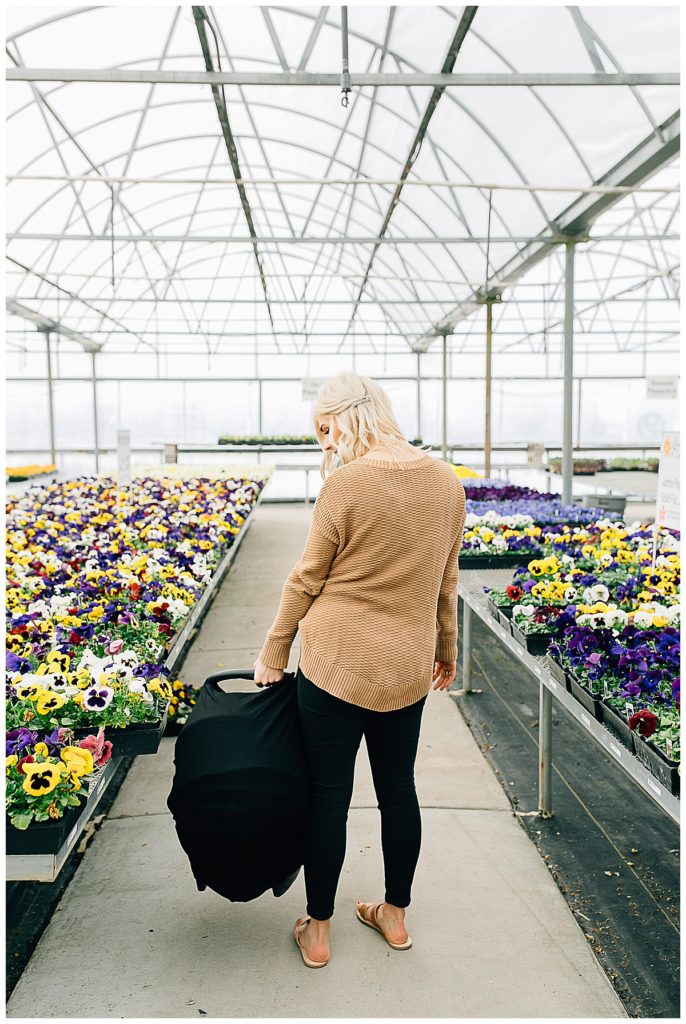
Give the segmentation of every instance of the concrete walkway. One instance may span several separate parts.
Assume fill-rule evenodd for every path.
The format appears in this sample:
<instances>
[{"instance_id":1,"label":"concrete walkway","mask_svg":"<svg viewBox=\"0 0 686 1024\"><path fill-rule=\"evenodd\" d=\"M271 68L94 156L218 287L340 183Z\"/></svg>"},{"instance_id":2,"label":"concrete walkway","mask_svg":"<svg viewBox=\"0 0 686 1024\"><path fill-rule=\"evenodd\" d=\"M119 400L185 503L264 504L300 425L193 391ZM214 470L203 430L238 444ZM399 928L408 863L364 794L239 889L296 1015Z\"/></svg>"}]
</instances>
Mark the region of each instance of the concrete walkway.
<instances>
[{"instance_id":1,"label":"concrete walkway","mask_svg":"<svg viewBox=\"0 0 686 1024\"><path fill-rule=\"evenodd\" d=\"M198 894L165 803L171 783L174 739L164 739L158 755L138 757L8 1003L9 1017L307 1017L455 1017L613 1018L627 1016L542 860L513 815L505 795L449 695L431 691L425 710L416 775L423 816L423 844L407 921L415 946L407 952L391 951L381 937L355 920L354 901L383 899L379 820L364 744L358 760L345 863L339 887L331 936L332 958L325 970L307 970L290 934L305 905L302 873L285 896L277 900L269 893L248 904L230 903L208 890ZM219 668L251 668L275 614L283 581L300 554L308 529L311 505L262 505L187 659L180 678L197 683ZM299 661L297 638L289 667L294 672ZM236 688L255 689L249 681Z\"/></svg>"}]
</instances>

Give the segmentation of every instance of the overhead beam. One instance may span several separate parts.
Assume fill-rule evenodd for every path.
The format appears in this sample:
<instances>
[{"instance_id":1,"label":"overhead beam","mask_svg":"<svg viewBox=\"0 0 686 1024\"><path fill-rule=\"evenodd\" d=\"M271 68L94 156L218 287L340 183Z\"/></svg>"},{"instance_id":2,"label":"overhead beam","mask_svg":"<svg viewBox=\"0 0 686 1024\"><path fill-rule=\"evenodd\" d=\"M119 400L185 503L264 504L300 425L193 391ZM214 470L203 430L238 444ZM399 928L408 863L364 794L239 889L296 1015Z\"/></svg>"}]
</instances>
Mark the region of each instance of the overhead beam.
<instances>
[{"instance_id":1,"label":"overhead beam","mask_svg":"<svg viewBox=\"0 0 686 1024\"><path fill-rule=\"evenodd\" d=\"M242 183L242 177L236 144L230 124L222 85L214 83L211 87L219 121L230 164L235 178L241 204L250 236L250 241L259 275L269 318L272 322L272 316L266 279L262 262L258 248L258 241L252 215L250 204L245 187ZM203 6L193 6L192 11L196 26L206 67L208 73L215 73L205 26L211 22Z\"/></svg>"},{"instance_id":2,"label":"overhead beam","mask_svg":"<svg viewBox=\"0 0 686 1024\"><path fill-rule=\"evenodd\" d=\"M152 69L139 70L114 68L106 69L25 68L6 69L6 81L18 81L162 84L233 85L256 86L307 86L340 88L340 74L304 72L230 72L214 70L205 72ZM678 72L622 73L483 73L363 72L350 74L352 87L375 86L391 87L426 86L441 88L456 87L506 87L635 86L659 85L677 86L681 83Z\"/></svg>"},{"instance_id":3,"label":"overhead beam","mask_svg":"<svg viewBox=\"0 0 686 1024\"><path fill-rule=\"evenodd\" d=\"M484 284L483 291L500 288L515 282L546 257L558 245L586 233L590 224L622 198L618 193L606 193L601 196L588 193L580 196L564 209L552 223L561 235L557 240L552 240L547 232L532 239L511 259L498 269ZM595 183L608 186L630 186L640 184L667 164L678 154L680 145L680 112L677 111L612 167ZM476 289L472 296L458 304L448 315L419 337L412 347L416 351L426 351L436 338L451 330L479 307L479 294Z\"/></svg>"},{"instance_id":4,"label":"overhead beam","mask_svg":"<svg viewBox=\"0 0 686 1024\"><path fill-rule=\"evenodd\" d=\"M478 244L537 244L543 242L551 246L564 243L566 239L563 233L538 235L532 240L528 235L495 237L477 236L424 236L380 237L375 235L367 236L310 236L304 237L296 235L276 236L187 235L181 234L158 234L153 232L141 234L130 234L117 232L116 238L118 243L147 241L151 243L174 242L226 243L248 245L255 243L262 245L291 244L368 244L379 245ZM32 241L97 241L110 242L110 236L85 233L11 232L6 235L7 240ZM681 237L677 234L664 235L635 233L630 235L584 235L583 242L648 241L678 241ZM514 279L508 276L508 282Z\"/></svg>"},{"instance_id":5,"label":"overhead beam","mask_svg":"<svg viewBox=\"0 0 686 1024\"><path fill-rule=\"evenodd\" d=\"M80 344L87 351L94 353L102 348L103 342L93 340L78 332L72 330L59 322L46 317L39 313L11 299L6 299L6 311L10 314L21 318L33 323L37 331L47 334L57 334Z\"/></svg>"}]
</instances>

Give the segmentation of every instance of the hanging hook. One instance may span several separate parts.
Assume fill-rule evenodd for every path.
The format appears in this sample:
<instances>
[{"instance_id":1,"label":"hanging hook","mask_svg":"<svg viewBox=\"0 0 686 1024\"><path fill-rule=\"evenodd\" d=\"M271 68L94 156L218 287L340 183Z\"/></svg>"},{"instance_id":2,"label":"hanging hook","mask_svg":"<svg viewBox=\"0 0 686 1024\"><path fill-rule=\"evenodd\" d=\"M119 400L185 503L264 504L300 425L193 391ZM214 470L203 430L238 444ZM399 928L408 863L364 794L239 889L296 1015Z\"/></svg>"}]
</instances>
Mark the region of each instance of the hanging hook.
<instances>
[{"instance_id":1,"label":"hanging hook","mask_svg":"<svg viewBox=\"0 0 686 1024\"><path fill-rule=\"evenodd\" d=\"M349 94L351 91L351 84L349 70L348 47L348 21L347 6L342 6L341 11L342 54L341 93L341 105L346 109L349 104Z\"/></svg>"}]
</instances>

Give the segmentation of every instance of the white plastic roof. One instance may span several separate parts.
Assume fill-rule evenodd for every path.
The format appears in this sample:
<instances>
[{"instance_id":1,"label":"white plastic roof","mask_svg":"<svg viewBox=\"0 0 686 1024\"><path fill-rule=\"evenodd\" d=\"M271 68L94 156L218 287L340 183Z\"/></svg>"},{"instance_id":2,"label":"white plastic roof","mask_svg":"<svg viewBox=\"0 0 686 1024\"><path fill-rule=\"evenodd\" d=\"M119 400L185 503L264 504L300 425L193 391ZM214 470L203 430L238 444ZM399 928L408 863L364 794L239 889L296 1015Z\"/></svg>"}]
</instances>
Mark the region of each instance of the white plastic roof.
<instances>
[{"instance_id":1,"label":"white plastic roof","mask_svg":"<svg viewBox=\"0 0 686 1024\"><path fill-rule=\"evenodd\" d=\"M280 183L244 185L257 241L253 246L211 89L207 84L11 81L6 86L9 130L7 228L9 334L26 331L26 311L112 349L229 351L249 344L261 352L377 350L390 340L400 350L430 344L437 325L454 331L466 351L483 348L483 321L471 302L479 289L497 288L505 300L494 308L494 349L537 351L560 348L564 305L564 246L556 245L523 275L497 273L516 264L531 238L556 235L564 211L638 147L653 145L656 171L586 226L594 240L576 245L576 345L618 351L672 344L677 328L677 168L674 156L660 158L675 130L679 85L448 86L439 99L382 241L376 244L433 92L431 85L355 85L344 109L337 86L225 85L228 118L243 179L277 179ZM678 7L478 7L456 56L454 73L678 73ZM203 72L206 66L192 7L21 8L7 8L9 68ZM208 39L214 67L235 73L341 73L341 7L209 7ZM350 72L439 73L466 7L349 7ZM526 184L570 191L495 188Z\"/></svg>"}]
</instances>

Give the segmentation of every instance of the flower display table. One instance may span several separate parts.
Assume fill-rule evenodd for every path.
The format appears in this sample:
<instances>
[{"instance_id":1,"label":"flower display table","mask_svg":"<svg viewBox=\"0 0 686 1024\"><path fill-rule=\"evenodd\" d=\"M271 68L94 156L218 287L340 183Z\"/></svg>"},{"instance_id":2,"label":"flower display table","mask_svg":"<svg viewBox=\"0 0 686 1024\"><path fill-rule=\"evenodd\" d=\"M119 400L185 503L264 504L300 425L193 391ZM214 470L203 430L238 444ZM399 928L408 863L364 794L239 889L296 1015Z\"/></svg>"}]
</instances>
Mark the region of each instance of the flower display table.
<instances>
[{"instance_id":1,"label":"flower display table","mask_svg":"<svg viewBox=\"0 0 686 1024\"><path fill-rule=\"evenodd\" d=\"M122 760L122 756L112 756L103 770L85 802L78 807L70 808L63 817L54 821L34 823L31 828L24 831L19 830L6 823L6 881L28 880L44 882L51 882L55 880L96 808Z\"/></svg>"},{"instance_id":2,"label":"flower display table","mask_svg":"<svg viewBox=\"0 0 686 1024\"><path fill-rule=\"evenodd\" d=\"M539 770L538 809L544 818L552 816L552 704L553 698L611 755L616 762L653 801L678 824L680 813L680 801L670 790L671 775L666 774L664 784L649 771L644 760L629 750L569 692L565 684L551 672L548 658L533 655L515 641L513 637L488 610L488 599L483 590L483 586L502 587L511 580L509 571L460 570L458 597L463 603L463 621L461 633L463 693L471 693L471 634L472 616L476 615L500 640L503 644L539 682Z\"/></svg>"}]
</instances>

